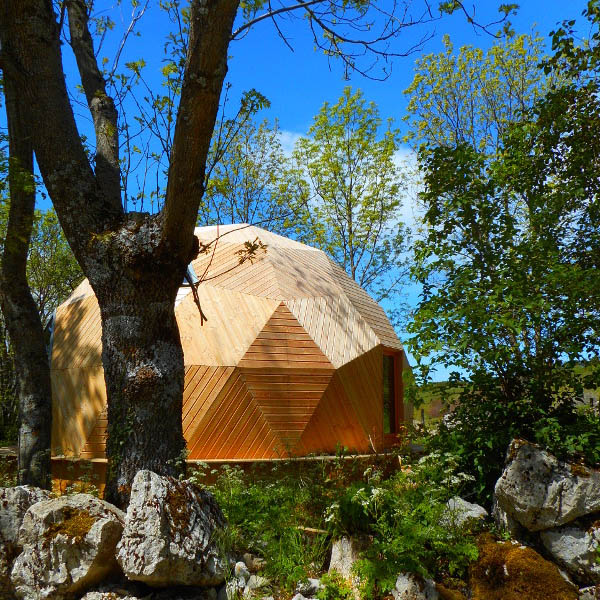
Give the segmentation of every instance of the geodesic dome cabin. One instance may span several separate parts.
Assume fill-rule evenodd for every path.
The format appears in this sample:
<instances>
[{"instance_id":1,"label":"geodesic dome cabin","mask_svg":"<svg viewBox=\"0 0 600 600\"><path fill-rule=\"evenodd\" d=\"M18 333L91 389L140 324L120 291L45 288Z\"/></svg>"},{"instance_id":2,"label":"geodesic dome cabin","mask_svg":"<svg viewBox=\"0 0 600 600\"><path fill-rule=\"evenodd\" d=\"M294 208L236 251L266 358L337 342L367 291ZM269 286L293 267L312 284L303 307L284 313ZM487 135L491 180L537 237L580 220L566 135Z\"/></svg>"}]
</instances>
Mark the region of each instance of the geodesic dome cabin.
<instances>
[{"instance_id":1,"label":"geodesic dome cabin","mask_svg":"<svg viewBox=\"0 0 600 600\"><path fill-rule=\"evenodd\" d=\"M199 280L198 297L207 320L203 324L189 284L181 285L175 308L185 358L185 380L182 421L190 459L253 460L332 452L340 445L359 452L379 451L395 440L403 422L412 420L412 409L403 399L402 371L408 368L403 348L382 308L320 250L249 225L196 228L196 236L210 248L190 264L189 274ZM101 322L97 301L86 279L56 311L52 349L53 422L52 443L53 454L100 461L105 457L106 395L101 358ZM240 263L247 250L246 241L262 241L252 258Z\"/></svg>"}]
</instances>

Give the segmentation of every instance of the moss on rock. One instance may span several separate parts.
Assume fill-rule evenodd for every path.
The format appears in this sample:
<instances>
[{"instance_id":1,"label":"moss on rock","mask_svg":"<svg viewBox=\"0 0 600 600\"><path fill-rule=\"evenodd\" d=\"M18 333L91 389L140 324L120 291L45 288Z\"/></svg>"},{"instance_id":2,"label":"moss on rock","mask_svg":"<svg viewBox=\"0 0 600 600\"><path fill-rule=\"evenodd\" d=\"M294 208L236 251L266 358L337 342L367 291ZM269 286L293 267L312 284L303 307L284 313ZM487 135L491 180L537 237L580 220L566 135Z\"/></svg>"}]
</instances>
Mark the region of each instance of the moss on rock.
<instances>
[{"instance_id":1,"label":"moss on rock","mask_svg":"<svg viewBox=\"0 0 600 600\"><path fill-rule=\"evenodd\" d=\"M81 542L93 526L97 519L86 510L72 507L66 507L63 511L63 520L51 524L44 533L44 538L49 541L62 534L72 539L77 542Z\"/></svg>"},{"instance_id":2,"label":"moss on rock","mask_svg":"<svg viewBox=\"0 0 600 600\"><path fill-rule=\"evenodd\" d=\"M470 582L474 600L525 600L577 600L579 592L562 577L556 565L546 560L531 548L508 542L497 542L489 533L479 537L479 560L470 567Z\"/></svg>"}]
</instances>

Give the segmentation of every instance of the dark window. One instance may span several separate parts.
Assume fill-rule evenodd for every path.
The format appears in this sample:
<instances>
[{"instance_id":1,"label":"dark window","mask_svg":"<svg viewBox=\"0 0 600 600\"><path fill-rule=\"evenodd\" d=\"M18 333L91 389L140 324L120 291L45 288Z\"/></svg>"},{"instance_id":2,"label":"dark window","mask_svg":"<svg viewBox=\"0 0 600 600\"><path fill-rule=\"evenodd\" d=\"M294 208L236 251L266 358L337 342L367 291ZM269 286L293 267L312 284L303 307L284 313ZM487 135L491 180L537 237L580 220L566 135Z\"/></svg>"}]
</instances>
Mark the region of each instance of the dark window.
<instances>
[{"instance_id":1,"label":"dark window","mask_svg":"<svg viewBox=\"0 0 600 600\"><path fill-rule=\"evenodd\" d=\"M395 360L393 355L383 355L383 430L384 434L397 433L396 403L395 376Z\"/></svg>"}]
</instances>

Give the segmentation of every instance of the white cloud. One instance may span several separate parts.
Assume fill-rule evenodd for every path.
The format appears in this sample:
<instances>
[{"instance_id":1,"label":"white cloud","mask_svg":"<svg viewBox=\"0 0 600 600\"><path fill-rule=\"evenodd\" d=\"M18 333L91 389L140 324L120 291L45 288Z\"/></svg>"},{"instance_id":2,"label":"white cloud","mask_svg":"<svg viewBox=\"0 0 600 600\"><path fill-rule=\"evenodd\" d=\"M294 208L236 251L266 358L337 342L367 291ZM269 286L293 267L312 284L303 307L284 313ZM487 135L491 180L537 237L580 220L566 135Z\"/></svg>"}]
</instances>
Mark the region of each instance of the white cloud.
<instances>
[{"instance_id":1,"label":"white cloud","mask_svg":"<svg viewBox=\"0 0 600 600\"><path fill-rule=\"evenodd\" d=\"M402 199L401 217L406 226L415 234L420 221L423 216L423 209L418 200L418 194L421 189L420 177L417 160L416 153L407 146L401 146L394 154L393 161L406 175L406 191Z\"/></svg>"},{"instance_id":2,"label":"white cloud","mask_svg":"<svg viewBox=\"0 0 600 600\"><path fill-rule=\"evenodd\" d=\"M283 129L279 131L279 136L282 148L286 156L290 157L297 141L303 134L298 132Z\"/></svg>"}]
</instances>

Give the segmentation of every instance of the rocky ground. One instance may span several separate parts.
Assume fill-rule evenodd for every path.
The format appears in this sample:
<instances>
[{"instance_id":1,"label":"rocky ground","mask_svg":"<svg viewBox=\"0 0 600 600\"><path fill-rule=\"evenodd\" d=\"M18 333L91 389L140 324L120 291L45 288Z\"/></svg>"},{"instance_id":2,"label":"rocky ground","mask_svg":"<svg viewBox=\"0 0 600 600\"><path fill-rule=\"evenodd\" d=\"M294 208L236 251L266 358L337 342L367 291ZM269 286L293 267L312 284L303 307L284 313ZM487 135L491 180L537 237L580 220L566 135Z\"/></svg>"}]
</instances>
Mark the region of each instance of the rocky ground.
<instances>
[{"instance_id":1,"label":"rocky ground","mask_svg":"<svg viewBox=\"0 0 600 600\"><path fill-rule=\"evenodd\" d=\"M279 592L261 573L264 561L248 553L240 557L224 550L220 534L226 519L210 493L191 484L140 470L133 484L130 504L126 513L91 495L79 494L55 498L43 490L21 486L0 488L0 599L46 600L231 600L239 598L273 598ZM478 560L470 566L468 589L454 589L405 573L400 573L390 596L398 600L600 600L600 472L583 466L561 462L532 444L515 439L509 448L506 467L496 485L493 515L495 536L484 529L489 518L485 509L456 497L448 503L444 518L463 528L481 528ZM369 540L346 537L333 541L329 567L330 573L339 573L351 589L358 585L351 566ZM318 597L336 600L325 594L323 580L311 579L299 583L293 600L303 600Z\"/></svg>"}]
</instances>

